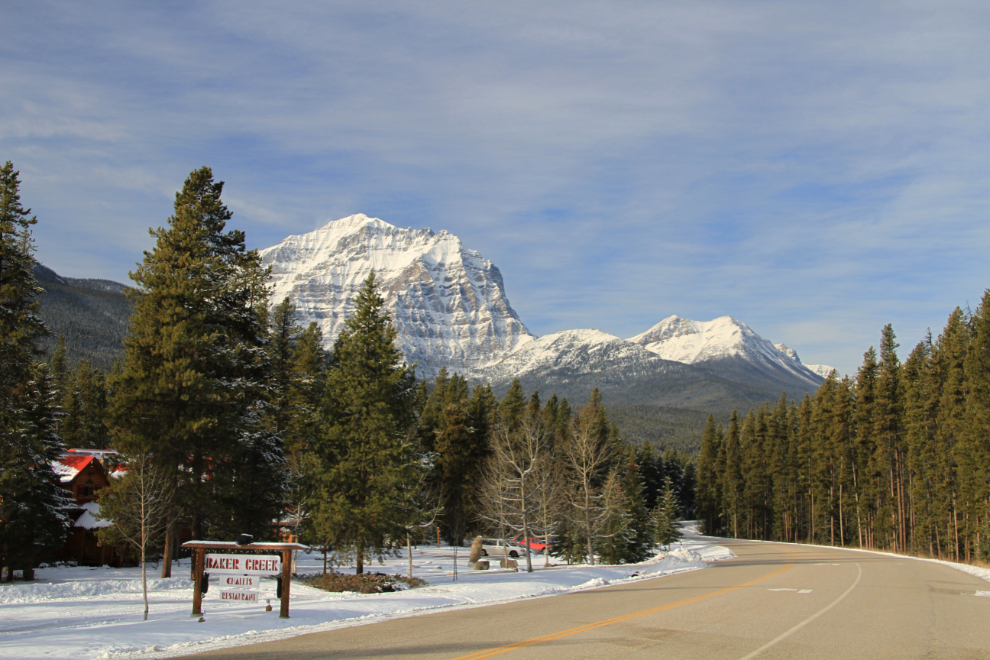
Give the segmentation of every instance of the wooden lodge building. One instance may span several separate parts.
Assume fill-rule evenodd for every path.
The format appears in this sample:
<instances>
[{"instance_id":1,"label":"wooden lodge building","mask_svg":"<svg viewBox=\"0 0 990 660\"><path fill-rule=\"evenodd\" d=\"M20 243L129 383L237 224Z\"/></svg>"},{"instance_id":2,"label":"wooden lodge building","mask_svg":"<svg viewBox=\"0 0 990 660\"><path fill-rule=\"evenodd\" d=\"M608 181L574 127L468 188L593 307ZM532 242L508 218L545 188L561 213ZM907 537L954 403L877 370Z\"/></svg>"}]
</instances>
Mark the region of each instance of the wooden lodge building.
<instances>
[{"instance_id":1,"label":"wooden lodge building","mask_svg":"<svg viewBox=\"0 0 990 660\"><path fill-rule=\"evenodd\" d=\"M108 486L113 473L107 468L107 458L117 453L112 450L69 449L53 466L56 475L71 502L66 511L71 522L65 545L50 558L55 561L74 561L81 565L119 564L121 560L119 553L113 547L100 547L95 530L111 525L109 521L97 519L99 505L97 501L99 491Z\"/></svg>"}]
</instances>

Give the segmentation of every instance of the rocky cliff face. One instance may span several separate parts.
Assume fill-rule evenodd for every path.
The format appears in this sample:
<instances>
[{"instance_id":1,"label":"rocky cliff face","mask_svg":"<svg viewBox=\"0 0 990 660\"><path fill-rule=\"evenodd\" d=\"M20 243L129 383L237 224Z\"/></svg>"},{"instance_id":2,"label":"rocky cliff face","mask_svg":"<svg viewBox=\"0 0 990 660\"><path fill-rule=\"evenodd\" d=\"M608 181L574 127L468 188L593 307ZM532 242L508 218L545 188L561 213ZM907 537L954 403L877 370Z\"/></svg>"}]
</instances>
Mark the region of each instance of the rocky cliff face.
<instances>
[{"instance_id":1,"label":"rocky cliff face","mask_svg":"<svg viewBox=\"0 0 990 660\"><path fill-rule=\"evenodd\" d=\"M320 325L329 348L353 309L354 301L370 271L374 268L380 291L393 315L399 336L398 343L408 362L416 362L419 377L432 378L443 367L466 374L495 361L534 339L510 305L498 267L475 251L465 248L457 237L444 231L401 229L381 220L359 214L338 220L307 234L291 236L275 246L261 251L263 263L272 266L273 301L290 296L304 324L315 321Z\"/></svg>"}]
</instances>

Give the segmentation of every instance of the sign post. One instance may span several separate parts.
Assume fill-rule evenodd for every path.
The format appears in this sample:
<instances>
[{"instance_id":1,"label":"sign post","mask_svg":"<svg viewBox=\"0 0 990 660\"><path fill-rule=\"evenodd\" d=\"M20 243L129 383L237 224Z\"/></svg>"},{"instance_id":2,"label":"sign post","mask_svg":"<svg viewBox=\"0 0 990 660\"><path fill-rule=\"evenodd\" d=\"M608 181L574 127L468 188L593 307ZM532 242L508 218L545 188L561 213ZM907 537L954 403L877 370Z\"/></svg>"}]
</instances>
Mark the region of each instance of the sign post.
<instances>
[{"instance_id":1,"label":"sign post","mask_svg":"<svg viewBox=\"0 0 990 660\"><path fill-rule=\"evenodd\" d=\"M221 573L221 598L246 602L257 601L257 592L244 591L244 587L255 587L259 585L261 576L279 575L281 584L280 618L289 618L289 602L292 564L291 559L293 550L306 550L307 546L295 543L253 543L241 545L232 542L188 541L182 546L191 549L193 558L193 579L194 587L192 617L202 616L202 591L204 574ZM224 587L233 587L235 591L223 591ZM279 555L265 554L261 552L278 552ZM207 554L207 550L216 552Z\"/></svg>"}]
</instances>

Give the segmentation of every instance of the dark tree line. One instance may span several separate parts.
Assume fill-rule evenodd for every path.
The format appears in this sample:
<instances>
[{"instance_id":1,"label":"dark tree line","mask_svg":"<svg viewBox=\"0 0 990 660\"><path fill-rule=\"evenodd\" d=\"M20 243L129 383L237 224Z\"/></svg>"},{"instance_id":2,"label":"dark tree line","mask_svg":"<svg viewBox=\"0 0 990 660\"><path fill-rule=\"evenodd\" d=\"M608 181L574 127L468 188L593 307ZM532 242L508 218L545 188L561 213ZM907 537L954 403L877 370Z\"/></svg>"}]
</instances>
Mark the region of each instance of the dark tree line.
<instances>
[{"instance_id":1,"label":"dark tree line","mask_svg":"<svg viewBox=\"0 0 990 660\"><path fill-rule=\"evenodd\" d=\"M808 542L916 552L939 557L967 560L990 557L990 289L973 314L956 308L939 337L926 336L902 363L894 333L889 324L882 332L879 352L869 348L854 379L830 376L815 394L798 403L781 398L775 405L750 410L742 420L734 413L726 429L710 418L703 436L698 465L697 512L707 532L737 537Z\"/></svg>"}]
</instances>

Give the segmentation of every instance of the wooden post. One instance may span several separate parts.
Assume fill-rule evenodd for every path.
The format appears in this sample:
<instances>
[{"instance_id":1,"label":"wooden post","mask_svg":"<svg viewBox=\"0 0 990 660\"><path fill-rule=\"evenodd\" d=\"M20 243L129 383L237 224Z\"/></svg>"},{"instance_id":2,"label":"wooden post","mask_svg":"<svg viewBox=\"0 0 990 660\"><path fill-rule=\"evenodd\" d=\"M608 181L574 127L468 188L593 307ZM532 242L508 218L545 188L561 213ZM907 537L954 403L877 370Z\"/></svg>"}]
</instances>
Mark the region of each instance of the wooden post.
<instances>
[{"instance_id":1,"label":"wooden post","mask_svg":"<svg viewBox=\"0 0 990 660\"><path fill-rule=\"evenodd\" d=\"M290 587L292 574L291 567L292 550L287 549L282 551L282 590L280 604L280 613L279 617L285 619L289 618Z\"/></svg>"},{"instance_id":2,"label":"wooden post","mask_svg":"<svg viewBox=\"0 0 990 660\"><path fill-rule=\"evenodd\" d=\"M202 599L201 586L204 574L205 556L205 549L198 548L193 550L194 576L194 587L192 617L202 616Z\"/></svg>"}]
</instances>

